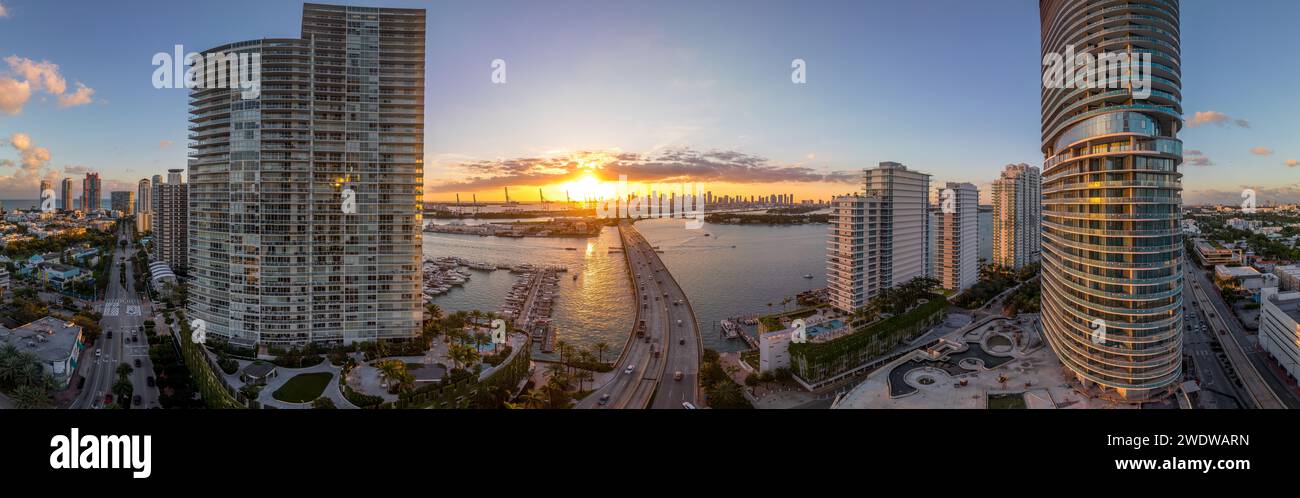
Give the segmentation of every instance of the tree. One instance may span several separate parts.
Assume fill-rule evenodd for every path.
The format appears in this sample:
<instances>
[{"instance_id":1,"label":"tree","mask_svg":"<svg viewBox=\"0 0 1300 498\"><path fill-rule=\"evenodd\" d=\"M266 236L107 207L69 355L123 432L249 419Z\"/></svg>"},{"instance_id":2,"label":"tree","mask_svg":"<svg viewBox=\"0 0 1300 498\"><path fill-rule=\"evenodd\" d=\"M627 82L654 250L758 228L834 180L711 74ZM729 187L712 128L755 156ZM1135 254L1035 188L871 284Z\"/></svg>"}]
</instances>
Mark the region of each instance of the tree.
<instances>
[{"instance_id":1,"label":"tree","mask_svg":"<svg viewBox=\"0 0 1300 498\"><path fill-rule=\"evenodd\" d=\"M603 353L608 350L609 350L610 346L607 342L602 341L595 343L594 347L597 353L597 358L598 362L603 363Z\"/></svg>"},{"instance_id":2,"label":"tree","mask_svg":"<svg viewBox=\"0 0 1300 498\"><path fill-rule=\"evenodd\" d=\"M319 397L312 402L312 409L336 409L337 407L331 399L327 397Z\"/></svg>"},{"instance_id":3,"label":"tree","mask_svg":"<svg viewBox=\"0 0 1300 498\"><path fill-rule=\"evenodd\" d=\"M534 388L528 391L523 397L524 405L529 408L540 408L545 407L550 398L545 391Z\"/></svg>"},{"instance_id":4,"label":"tree","mask_svg":"<svg viewBox=\"0 0 1300 498\"><path fill-rule=\"evenodd\" d=\"M119 381L127 381L130 374L133 373L134 369L130 364L126 363L122 363L117 367L116 372L119 378Z\"/></svg>"},{"instance_id":5,"label":"tree","mask_svg":"<svg viewBox=\"0 0 1300 498\"><path fill-rule=\"evenodd\" d=\"M12 392L11 397L15 407L19 409L34 409L47 408L49 405L49 398L44 389L34 386L28 385L19 387Z\"/></svg>"}]
</instances>

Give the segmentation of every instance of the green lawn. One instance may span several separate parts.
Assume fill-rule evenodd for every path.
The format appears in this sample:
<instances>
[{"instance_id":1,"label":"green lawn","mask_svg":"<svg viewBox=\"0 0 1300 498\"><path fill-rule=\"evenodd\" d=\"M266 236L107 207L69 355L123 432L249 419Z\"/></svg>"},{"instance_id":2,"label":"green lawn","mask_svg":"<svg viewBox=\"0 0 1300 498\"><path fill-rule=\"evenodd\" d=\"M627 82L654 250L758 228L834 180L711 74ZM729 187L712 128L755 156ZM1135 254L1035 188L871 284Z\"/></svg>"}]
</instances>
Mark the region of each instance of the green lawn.
<instances>
[{"instance_id":1,"label":"green lawn","mask_svg":"<svg viewBox=\"0 0 1300 498\"><path fill-rule=\"evenodd\" d=\"M1027 405L1024 399L1023 393L1017 394L998 394L988 395L987 404L988 409L1026 409Z\"/></svg>"},{"instance_id":2,"label":"green lawn","mask_svg":"<svg viewBox=\"0 0 1300 498\"><path fill-rule=\"evenodd\" d=\"M319 397L332 378L332 374L327 372L319 372L317 373L299 374L288 381L273 393L274 398L281 401L293 403L301 403L310 402Z\"/></svg>"}]
</instances>

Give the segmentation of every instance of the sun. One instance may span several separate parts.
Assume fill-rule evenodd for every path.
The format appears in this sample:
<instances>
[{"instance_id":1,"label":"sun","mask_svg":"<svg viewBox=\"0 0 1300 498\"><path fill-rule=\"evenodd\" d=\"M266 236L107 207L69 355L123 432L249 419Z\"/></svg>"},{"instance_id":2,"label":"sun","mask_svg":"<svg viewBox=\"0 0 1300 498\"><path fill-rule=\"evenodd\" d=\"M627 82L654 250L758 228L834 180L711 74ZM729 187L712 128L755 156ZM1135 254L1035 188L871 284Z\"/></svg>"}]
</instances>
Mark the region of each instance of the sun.
<instances>
[{"instance_id":1,"label":"sun","mask_svg":"<svg viewBox=\"0 0 1300 498\"><path fill-rule=\"evenodd\" d=\"M563 186L569 197L575 200L598 200L606 197L611 194L605 192L611 188L599 180L590 170L583 173L580 177L567 183Z\"/></svg>"}]
</instances>

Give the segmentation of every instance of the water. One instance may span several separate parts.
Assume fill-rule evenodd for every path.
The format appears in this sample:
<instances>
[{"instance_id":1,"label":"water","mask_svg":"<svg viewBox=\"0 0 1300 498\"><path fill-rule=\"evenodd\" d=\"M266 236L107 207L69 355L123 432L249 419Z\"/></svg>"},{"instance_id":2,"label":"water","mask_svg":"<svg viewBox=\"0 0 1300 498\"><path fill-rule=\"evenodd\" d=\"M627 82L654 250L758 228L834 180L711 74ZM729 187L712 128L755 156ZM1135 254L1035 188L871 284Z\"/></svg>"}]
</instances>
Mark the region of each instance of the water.
<instances>
[{"instance_id":1,"label":"water","mask_svg":"<svg viewBox=\"0 0 1300 498\"><path fill-rule=\"evenodd\" d=\"M763 314L796 307L793 301L783 307L782 300L805 290L825 286L825 255L826 225L766 226L707 225L697 230L686 230L681 220L641 220L635 226L650 242L665 251L660 256L686 293L699 320L704 346L726 352L745 348L743 341L721 339L716 322L737 315ZM609 249L620 247L617 228L605 228L598 238L503 238L468 235L424 233L424 253L426 257L455 256L501 264L562 264L570 270L561 275L553 322L559 339L585 348L603 340L616 355L630 334L634 312L633 298L622 253L609 253ZM468 283L432 300L446 311L472 310L497 311L516 276L502 269L491 273L471 270L473 276ZM554 357L535 351L535 357Z\"/></svg>"}]
</instances>

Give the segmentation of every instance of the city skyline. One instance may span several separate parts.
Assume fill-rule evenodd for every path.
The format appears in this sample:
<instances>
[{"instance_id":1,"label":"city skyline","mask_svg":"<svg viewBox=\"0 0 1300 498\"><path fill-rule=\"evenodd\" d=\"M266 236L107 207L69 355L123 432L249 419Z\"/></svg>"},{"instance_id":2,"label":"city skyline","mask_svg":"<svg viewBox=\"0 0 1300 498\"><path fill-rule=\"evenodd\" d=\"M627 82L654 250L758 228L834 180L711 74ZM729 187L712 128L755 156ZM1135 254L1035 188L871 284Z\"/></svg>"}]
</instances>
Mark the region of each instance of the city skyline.
<instances>
[{"instance_id":1,"label":"city skyline","mask_svg":"<svg viewBox=\"0 0 1300 498\"><path fill-rule=\"evenodd\" d=\"M852 192L861 170L882 160L898 160L932 173L937 181L974 182L987 205L989 185L1005 163L1041 165L1034 148L1037 102L1024 96L1039 83L1039 62L1032 38L1034 1L974 6L952 1L918 5L820 3L800 10L766 2L738 15L725 4L698 6L683 20L684 5L646 12L578 3L548 9L530 4L490 3L445 11L435 5L428 18L436 40L474 40L472 50L456 50L432 42L425 62L447 70L429 74L426 118L425 200L448 201L476 194L481 201L499 201L505 185L532 201L539 186L548 199L559 199L590 170L598 181L613 181L621 168L634 181L703 181L717 195L791 191L798 199L823 199ZM144 36L89 49L75 41L103 28L51 22L65 7L18 0L3 0L9 16L0 19L0 45L10 48L0 69L6 111L0 111L0 199L34 199L38 181L101 172L104 192L132 190L138 180L185 163L185 91L150 88L150 57L180 44L193 51L231 39L295 36L283 27L295 17L299 2L238 5L234 8L193 7L212 22L199 27L173 21L195 10L159 3L118 10L88 2L76 4L91 18L123 18L163 27ZM1289 111L1299 102L1284 87L1300 75L1297 65L1269 63L1254 45L1294 46L1279 23L1300 7L1283 1L1270 5L1279 14L1263 20L1208 1L1183 7L1186 45L1194 48L1183 78L1192 89L1186 97L1186 203L1238 203L1243 186L1258 190L1260 203L1300 201L1300 168L1285 165L1300 155L1288 145ZM950 25L952 33L919 40L904 51L881 42L924 23ZM967 27L958 21L976 15L1000 27L983 33L975 46L954 49ZM1203 69L1244 65L1269 68L1267 76L1249 80ZM984 97L977 102L957 97L966 92L941 92L950 72L964 75L963 83ZM528 23L549 21L558 26L594 26L538 39ZM492 85L490 62L498 57L509 63L507 84ZM791 59L807 60L807 85L790 83ZM55 26L86 31L57 41L33 32ZM748 21L712 34L703 26L734 14ZM1212 39L1211 32L1249 29L1255 40ZM767 32L810 32L826 34L767 41ZM939 135L953 147L928 148L920 136ZM874 79L880 67L906 72L906 78ZM233 23L235 12L250 9L262 14ZM854 19L879 28L873 33L858 33ZM966 61L976 49L999 55ZM14 85L26 85L28 96L16 101ZM863 47L859 52L838 50L844 42ZM360 2L402 7L416 2ZM922 105L902 96L928 94ZM56 76L47 87L38 83L44 75ZM483 35L487 26L507 36ZM651 56L625 57L643 50Z\"/></svg>"}]
</instances>

